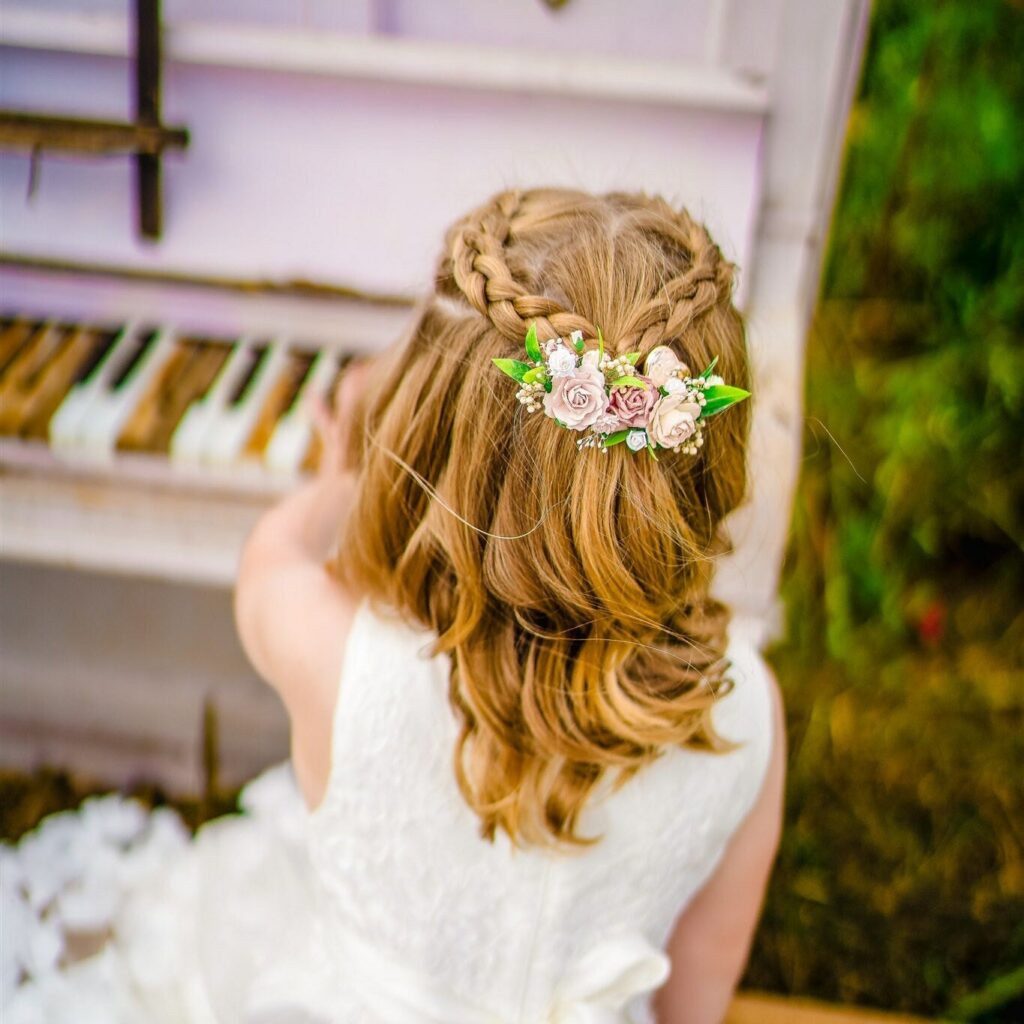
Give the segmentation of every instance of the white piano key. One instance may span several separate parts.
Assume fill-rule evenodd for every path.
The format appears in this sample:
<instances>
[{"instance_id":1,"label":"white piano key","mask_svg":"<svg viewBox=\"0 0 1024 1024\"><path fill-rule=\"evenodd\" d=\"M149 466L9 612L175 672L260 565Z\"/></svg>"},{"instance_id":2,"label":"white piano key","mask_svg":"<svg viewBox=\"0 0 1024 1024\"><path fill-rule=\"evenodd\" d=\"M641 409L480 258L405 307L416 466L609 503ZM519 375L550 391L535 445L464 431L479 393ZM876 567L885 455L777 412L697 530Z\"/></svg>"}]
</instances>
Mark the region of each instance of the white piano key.
<instances>
[{"instance_id":1,"label":"white piano key","mask_svg":"<svg viewBox=\"0 0 1024 1024\"><path fill-rule=\"evenodd\" d=\"M275 339L270 345L254 376L240 401L220 408L211 419L202 450L202 461L211 465L227 466L238 462L270 391L287 366L289 343L286 339Z\"/></svg>"},{"instance_id":2,"label":"white piano key","mask_svg":"<svg viewBox=\"0 0 1024 1024\"><path fill-rule=\"evenodd\" d=\"M94 403L98 402L103 395L109 392L113 382L134 352L141 329L138 324L130 324L125 326L86 379L76 384L68 393L51 418L48 427L50 445L56 453L73 451L80 447L80 436Z\"/></svg>"},{"instance_id":3,"label":"white piano key","mask_svg":"<svg viewBox=\"0 0 1024 1024\"><path fill-rule=\"evenodd\" d=\"M325 398L338 371L340 359L337 353L322 350L318 353L297 394L290 410L279 421L268 443L264 456L265 465L275 473L298 474L313 437L313 423L308 403L315 394Z\"/></svg>"},{"instance_id":4,"label":"white piano key","mask_svg":"<svg viewBox=\"0 0 1024 1024\"><path fill-rule=\"evenodd\" d=\"M131 368L127 376L115 387L109 387L94 400L77 436L77 448L82 454L99 459L109 459L115 451L118 438L127 421L154 379L174 353L177 344L176 335L172 329L162 328Z\"/></svg>"},{"instance_id":5,"label":"white piano key","mask_svg":"<svg viewBox=\"0 0 1024 1024\"><path fill-rule=\"evenodd\" d=\"M191 404L172 435L169 454L172 462L194 464L201 462L215 421L221 416L251 367L256 341L248 336L237 341L206 395Z\"/></svg>"}]
</instances>

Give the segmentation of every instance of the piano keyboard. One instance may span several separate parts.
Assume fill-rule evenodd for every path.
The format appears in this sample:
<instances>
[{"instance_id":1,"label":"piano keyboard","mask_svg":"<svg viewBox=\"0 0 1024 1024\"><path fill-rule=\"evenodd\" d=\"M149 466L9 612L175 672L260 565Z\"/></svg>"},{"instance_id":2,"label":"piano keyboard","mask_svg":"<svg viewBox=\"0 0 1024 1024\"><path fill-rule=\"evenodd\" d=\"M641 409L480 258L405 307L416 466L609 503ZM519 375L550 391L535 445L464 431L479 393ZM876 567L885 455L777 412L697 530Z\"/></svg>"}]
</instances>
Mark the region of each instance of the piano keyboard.
<instances>
[{"instance_id":1,"label":"piano keyboard","mask_svg":"<svg viewBox=\"0 0 1024 1024\"><path fill-rule=\"evenodd\" d=\"M229 340L180 333L172 327L156 327L135 323L114 329L0 316L0 437L45 444L60 462L111 466L124 456L152 456L180 467L246 470L286 478L315 468L320 451L307 406L314 393L329 398L349 358L322 346L304 346L282 337Z\"/></svg>"}]
</instances>

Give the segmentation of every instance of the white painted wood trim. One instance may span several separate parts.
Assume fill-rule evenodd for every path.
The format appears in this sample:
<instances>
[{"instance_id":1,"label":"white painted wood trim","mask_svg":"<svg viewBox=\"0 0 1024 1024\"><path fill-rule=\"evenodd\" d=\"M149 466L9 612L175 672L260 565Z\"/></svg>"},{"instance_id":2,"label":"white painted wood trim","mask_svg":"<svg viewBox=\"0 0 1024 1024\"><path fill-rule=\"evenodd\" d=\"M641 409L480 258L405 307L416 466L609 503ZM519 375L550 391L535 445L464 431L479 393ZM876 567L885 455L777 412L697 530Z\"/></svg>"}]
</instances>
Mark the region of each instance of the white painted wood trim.
<instances>
[{"instance_id":1,"label":"white painted wood trim","mask_svg":"<svg viewBox=\"0 0 1024 1024\"><path fill-rule=\"evenodd\" d=\"M12 473L9 468L0 477L0 559L163 580L227 587L233 585L243 542L269 501L153 490L128 483L43 475Z\"/></svg>"},{"instance_id":2,"label":"white painted wood trim","mask_svg":"<svg viewBox=\"0 0 1024 1024\"><path fill-rule=\"evenodd\" d=\"M371 36L367 37L276 27L179 22L164 26L166 59L186 63L386 82L659 104L746 114L764 114L769 108L768 90L727 69L690 63L560 55L557 60L542 60L533 52ZM130 53L130 26L126 17L40 11L21 5L5 5L0 31L0 45L124 57Z\"/></svg>"}]
</instances>

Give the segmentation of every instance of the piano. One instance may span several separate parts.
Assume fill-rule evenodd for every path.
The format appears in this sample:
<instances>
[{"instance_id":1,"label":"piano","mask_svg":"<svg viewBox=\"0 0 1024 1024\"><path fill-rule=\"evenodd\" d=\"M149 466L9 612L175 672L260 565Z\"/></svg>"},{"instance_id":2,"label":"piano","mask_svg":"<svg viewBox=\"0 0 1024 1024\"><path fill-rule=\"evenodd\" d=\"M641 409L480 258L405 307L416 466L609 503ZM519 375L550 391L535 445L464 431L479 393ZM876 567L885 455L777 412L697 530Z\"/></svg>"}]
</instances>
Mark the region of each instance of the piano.
<instances>
[{"instance_id":1,"label":"piano","mask_svg":"<svg viewBox=\"0 0 1024 1024\"><path fill-rule=\"evenodd\" d=\"M123 0L8 0L0 26L0 621L0 763L63 763L118 783L142 775L194 792L202 781L200 719L211 700L220 711L222 781L240 781L286 749L281 710L252 677L233 639L229 590L243 538L263 509L316 467L318 452L305 410L308 395L328 393L350 359L379 351L400 335L429 277L446 224L471 205L509 184L551 184L658 191L698 212L741 269L740 301L749 318L756 387L751 500L732 523L737 548L715 585L760 642L778 626L776 590L799 460L803 343L863 40L868 0L567 0L509 0L500 10L462 1L362 0L349 4L167 0L160 25L161 78L137 56L134 7ZM25 114L110 121L127 112L136 118L102 130L89 154L24 142Z\"/></svg>"},{"instance_id":2,"label":"piano","mask_svg":"<svg viewBox=\"0 0 1024 1024\"><path fill-rule=\"evenodd\" d=\"M342 372L354 356L368 352L367 345L260 332L238 334L198 331L142 319L85 323L65 319L4 314L0 316L0 486L4 549L8 556L86 568L225 586L232 582L240 542L263 507L317 467L320 452L307 408L314 395L329 400ZM73 515L74 529L60 528Z\"/></svg>"}]
</instances>

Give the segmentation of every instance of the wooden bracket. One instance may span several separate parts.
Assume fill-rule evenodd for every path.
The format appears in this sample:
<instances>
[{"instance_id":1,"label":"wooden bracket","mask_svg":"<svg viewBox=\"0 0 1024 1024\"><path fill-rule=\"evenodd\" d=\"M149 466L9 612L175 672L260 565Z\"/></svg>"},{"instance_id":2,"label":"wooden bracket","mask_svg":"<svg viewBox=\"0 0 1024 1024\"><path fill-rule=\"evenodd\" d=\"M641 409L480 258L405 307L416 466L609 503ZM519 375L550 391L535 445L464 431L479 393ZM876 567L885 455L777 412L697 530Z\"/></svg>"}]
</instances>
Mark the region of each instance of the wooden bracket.
<instances>
[{"instance_id":1,"label":"wooden bracket","mask_svg":"<svg viewBox=\"0 0 1024 1024\"><path fill-rule=\"evenodd\" d=\"M137 229L143 238L159 239L162 228L161 155L166 148L185 149L190 137L186 128L164 126L160 120L161 83L160 0L135 0L135 121L122 122L25 113L0 109L0 148L28 150L36 161L40 153L49 150L107 156L128 154L134 158L136 169Z\"/></svg>"}]
</instances>

